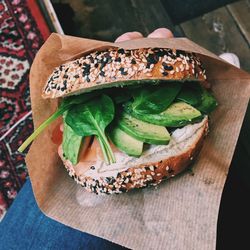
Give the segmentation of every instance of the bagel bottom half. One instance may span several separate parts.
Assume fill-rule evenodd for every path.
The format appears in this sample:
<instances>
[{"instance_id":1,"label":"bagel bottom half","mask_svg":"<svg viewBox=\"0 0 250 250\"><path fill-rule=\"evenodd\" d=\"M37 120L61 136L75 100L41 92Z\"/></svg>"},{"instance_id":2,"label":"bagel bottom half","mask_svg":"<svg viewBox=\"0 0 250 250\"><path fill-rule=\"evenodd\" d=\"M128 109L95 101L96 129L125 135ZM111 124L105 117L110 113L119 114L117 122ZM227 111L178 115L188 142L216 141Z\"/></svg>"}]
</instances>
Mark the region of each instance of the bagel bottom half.
<instances>
[{"instance_id":1,"label":"bagel bottom half","mask_svg":"<svg viewBox=\"0 0 250 250\"><path fill-rule=\"evenodd\" d=\"M164 180L175 176L184 171L197 156L203 144L204 139L208 131L208 117L205 117L201 122L188 125L182 128L178 128L172 133L170 143L167 145L150 145L139 158L129 156L121 152L115 152L116 163L107 166L104 161L100 159L97 159L86 167L85 163L83 168L81 163L74 166L69 160L64 159L60 145L58 152L69 174L77 183L82 185L87 190L99 194L108 194L128 192L133 189L157 185Z\"/></svg>"}]
</instances>

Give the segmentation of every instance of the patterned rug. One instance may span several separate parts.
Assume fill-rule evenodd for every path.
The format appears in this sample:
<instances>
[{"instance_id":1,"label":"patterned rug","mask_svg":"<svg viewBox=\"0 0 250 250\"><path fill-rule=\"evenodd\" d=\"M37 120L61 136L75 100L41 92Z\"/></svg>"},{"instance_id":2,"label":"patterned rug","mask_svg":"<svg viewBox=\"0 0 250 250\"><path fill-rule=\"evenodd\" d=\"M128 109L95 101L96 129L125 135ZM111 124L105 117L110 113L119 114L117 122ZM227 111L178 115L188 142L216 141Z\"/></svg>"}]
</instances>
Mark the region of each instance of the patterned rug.
<instances>
[{"instance_id":1,"label":"patterned rug","mask_svg":"<svg viewBox=\"0 0 250 250\"><path fill-rule=\"evenodd\" d=\"M17 149L24 140L33 130L32 118L30 115L20 123L12 132L5 136L7 131L30 111L29 84L28 79L30 66L36 53L45 40L49 36L49 31L38 7L34 0L0 0L0 139L0 221L13 201L17 193L24 183L28 175L24 160L24 154L18 153Z\"/></svg>"}]
</instances>

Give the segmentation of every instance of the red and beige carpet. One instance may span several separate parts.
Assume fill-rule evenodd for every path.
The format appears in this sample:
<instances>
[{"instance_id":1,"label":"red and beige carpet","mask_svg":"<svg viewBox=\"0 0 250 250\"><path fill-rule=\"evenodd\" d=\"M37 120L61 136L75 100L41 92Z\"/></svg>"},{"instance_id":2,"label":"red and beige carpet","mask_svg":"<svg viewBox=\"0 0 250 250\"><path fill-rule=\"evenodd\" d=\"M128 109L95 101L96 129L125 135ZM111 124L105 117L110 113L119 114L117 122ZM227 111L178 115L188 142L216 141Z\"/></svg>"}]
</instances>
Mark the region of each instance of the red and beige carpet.
<instances>
[{"instance_id":1,"label":"red and beige carpet","mask_svg":"<svg viewBox=\"0 0 250 250\"><path fill-rule=\"evenodd\" d=\"M29 70L35 55L38 50L49 35L49 31L35 0L0 0L0 139L1 137L0 146L0 222L16 195L24 183L28 175L24 160L24 155L16 151L18 147L33 130L32 118L30 115L25 119L12 131L6 136L4 136L9 129L28 113L31 109L29 91Z\"/></svg>"}]
</instances>

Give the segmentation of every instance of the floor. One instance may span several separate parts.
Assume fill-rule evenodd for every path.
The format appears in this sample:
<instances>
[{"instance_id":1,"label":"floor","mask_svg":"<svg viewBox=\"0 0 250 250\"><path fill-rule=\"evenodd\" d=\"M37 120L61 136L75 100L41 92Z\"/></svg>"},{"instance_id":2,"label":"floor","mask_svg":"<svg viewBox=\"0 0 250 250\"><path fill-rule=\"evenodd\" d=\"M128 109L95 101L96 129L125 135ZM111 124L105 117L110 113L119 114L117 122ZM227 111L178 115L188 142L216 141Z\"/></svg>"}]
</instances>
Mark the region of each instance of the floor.
<instances>
[{"instance_id":1,"label":"floor","mask_svg":"<svg viewBox=\"0 0 250 250\"><path fill-rule=\"evenodd\" d=\"M245 1L240 1L215 10L204 15L180 24L180 27L184 34L195 42L208 49L216 54L220 54L224 52L231 52L237 54L240 59L241 67L250 73L250 52L249 48L250 44L250 1L244 0Z\"/></svg>"},{"instance_id":2,"label":"floor","mask_svg":"<svg viewBox=\"0 0 250 250\"><path fill-rule=\"evenodd\" d=\"M62 27L66 34L95 38L96 39L112 41L118 36L124 32L137 30L141 32L145 35L159 27L168 27L173 30L176 36L185 36L216 54L220 54L224 52L231 52L238 55L243 69L250 72L250 56L249 52L250 42L250 0L238 1L213 10L205 14L199 15L199 12L204 13L204 11L214 8L226 2L232 2L232 0L216 1L209 1L209 4L203 3L202 4L195 0L181 1L183 0L177 0L176 4L185 3L183 7L187 12L186 14L182 11L177 15L176 7L167 0L154 0L154 2L147 0L110 0L106 1L94 0L52 0L52 2ZM193 12L190 6L190 2L194 3ZM198 17L190 19L192 17L198 15ZM42 3L39 4L44 7Z\"/></svg>"}]
</instances>

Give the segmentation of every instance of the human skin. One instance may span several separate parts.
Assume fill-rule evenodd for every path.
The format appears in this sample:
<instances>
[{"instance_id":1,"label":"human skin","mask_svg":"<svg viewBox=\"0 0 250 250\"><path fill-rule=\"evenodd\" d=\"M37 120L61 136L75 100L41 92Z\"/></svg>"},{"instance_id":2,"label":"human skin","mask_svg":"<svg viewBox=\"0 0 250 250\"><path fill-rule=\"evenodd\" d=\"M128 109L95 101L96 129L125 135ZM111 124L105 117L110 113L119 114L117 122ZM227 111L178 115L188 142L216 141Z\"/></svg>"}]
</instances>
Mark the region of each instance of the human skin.
<instances>
[{"instance_id":1,"label":"human skin","mask_svg":"<svg viewBox=\"0 0 250 250\"><path fill-rule=\"evenodd\" d=\"M173 33L169 29L165 28L159 28L155 30L146 37L151 38L171 38L173 37ZM132 32L127 32L118 37L115 41L116 42L120 42L128 40L133 40L143 38L143 36L140 32L136 31Z\"/></svg>"}]
</instances>

